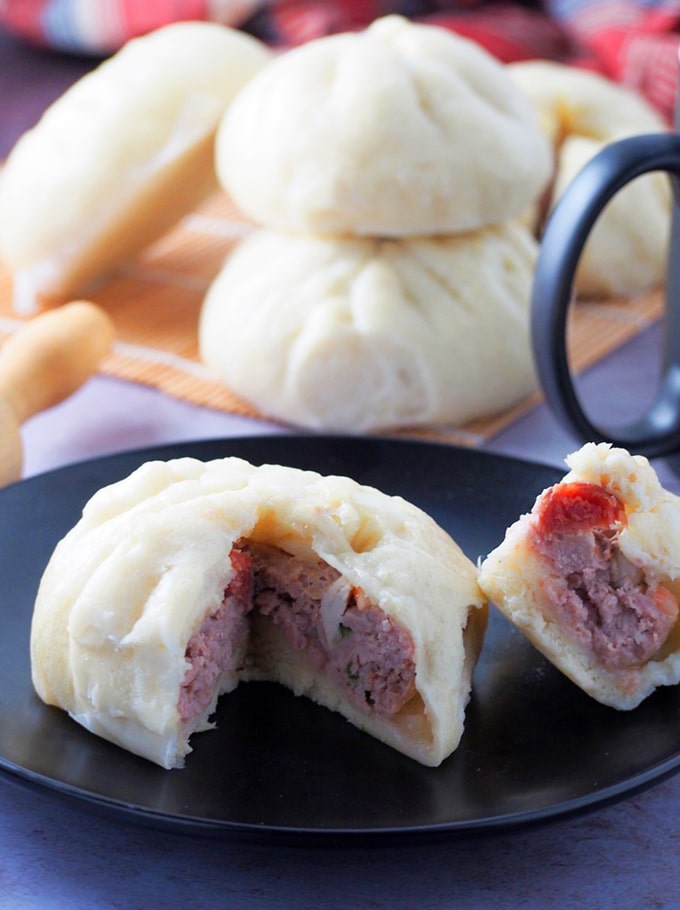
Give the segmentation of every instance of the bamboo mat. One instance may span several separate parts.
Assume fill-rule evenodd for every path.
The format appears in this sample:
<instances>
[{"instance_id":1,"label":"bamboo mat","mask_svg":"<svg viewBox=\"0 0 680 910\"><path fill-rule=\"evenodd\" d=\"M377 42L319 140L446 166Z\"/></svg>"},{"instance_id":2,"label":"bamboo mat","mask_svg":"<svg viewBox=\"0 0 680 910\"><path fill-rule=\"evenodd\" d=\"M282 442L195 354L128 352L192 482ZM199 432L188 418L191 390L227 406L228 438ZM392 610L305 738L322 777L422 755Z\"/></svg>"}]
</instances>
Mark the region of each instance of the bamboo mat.
<instances>
[{"instance_id":1,"label":"bamboo mat","mask_svg":"<svg viewBox=\"0 0 680 910\"><path fill-rule=\"evenodd\" d=\"M115 323L118 339L111 354L102 362L101 373L158 388L173 397L228 413L265 419L262 415L214 379L198 359L197 328L202 298L232 246L252 229L223 194L218 194L186 218L172 231L146 250L140 257L87 297L105 308ZM579 302L571 311L569 335L571 362L575 371L582 371L659 319L663 313L663 295L656 293L631 300L619 301ZM403 428L400 434L472 446L485 442L540 402L541 396L537 392L507 412L459 427ZM11 307L11 276L0 268L0 342L23 324Z\"/></svg>"}]
</instances>

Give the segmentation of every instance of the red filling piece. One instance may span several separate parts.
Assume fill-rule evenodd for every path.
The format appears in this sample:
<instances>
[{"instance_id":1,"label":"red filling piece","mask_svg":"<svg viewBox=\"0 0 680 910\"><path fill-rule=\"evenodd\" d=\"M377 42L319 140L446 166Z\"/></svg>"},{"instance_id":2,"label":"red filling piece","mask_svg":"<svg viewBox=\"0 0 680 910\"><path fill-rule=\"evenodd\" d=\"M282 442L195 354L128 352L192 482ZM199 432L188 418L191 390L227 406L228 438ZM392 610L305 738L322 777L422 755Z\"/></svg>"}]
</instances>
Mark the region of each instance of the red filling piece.
<instances>
[{"instance_id":1,"label":"red filling piece","mask_svg":"<svg viewBox=\"0 0 680 910\"><path fill-rule=\"evenodd\" d=\"M613 494L594 484L583 482L560 483L546 491L542 496L535 524L538 532L544 535L575 532L580 529L588 530L594 527L610 528L617 522L625 523L625 511L619 499Z\"/></svg>"},{"instance_id":2,"label":"red filling piece","mask_svg":"<svg viewBox=\"0 0 680 910\"><path fill-rule=\"evenodd\" d=\"M548 592L547 613L569 636L591 651L601 665L608 670L625 669L645 662L658 653L676 622L678 614L678 602L674 595L655 578L626 558L619 549L618 534L626 520L624 507L615 495L594 484L577 482L559 484L545 492L539 500L532 516L530 543L551 564L552 572L564 579L566 585L553 585Z\"/></svg>"},{"instance_id":3,"label":"red filling piece","mask_svg":"<svg viewBox=\"0 0 680 910\"><path fill-rule=\"evenodd\" d=\"M341 577L337 571L319 559L300 560L277 548L243 541L232 550L231 561L235 572L218 610L207 617L187 646L186 658L191 664L182 683L178 707L183 723L201 714L211 702L219 677L236 674L246 660L250 635L249 614L255 611L281 628L291 648L304 653L306 659L315 669L328 675L351 702L364 711L390 715L397 713L415 694L414 642L410 634L369 601L360 589L342 586L331 597L333 608L332 635L328 635L329 621L324 622L324 598Z\"/></svg>"}]
</instances>

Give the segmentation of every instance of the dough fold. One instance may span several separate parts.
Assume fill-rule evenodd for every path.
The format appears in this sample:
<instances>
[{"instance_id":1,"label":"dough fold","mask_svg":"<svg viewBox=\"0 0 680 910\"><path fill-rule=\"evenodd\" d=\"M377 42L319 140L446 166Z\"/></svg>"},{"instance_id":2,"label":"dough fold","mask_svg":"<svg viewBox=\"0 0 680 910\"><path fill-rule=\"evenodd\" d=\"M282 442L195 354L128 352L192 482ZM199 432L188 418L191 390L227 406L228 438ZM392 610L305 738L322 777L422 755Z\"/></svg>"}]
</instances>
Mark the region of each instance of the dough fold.
<instances>
[{"instance_id":1,"label":"dough fold","mask_svg":"<svg viewBox=\"0 0 680 910\"><path fill-rule=\"evenodd\" d=\"M520 224L508 224L458 237L393 240L321 237L261 229L250 235L233 251L205 297L199 325L200 357L222 382L269 417L314 429L331 429L354 433L403 426L445 423L458 424L504 410L537 388L530 344L528 310L537 244Z\"/></svg>"}]
</instances>

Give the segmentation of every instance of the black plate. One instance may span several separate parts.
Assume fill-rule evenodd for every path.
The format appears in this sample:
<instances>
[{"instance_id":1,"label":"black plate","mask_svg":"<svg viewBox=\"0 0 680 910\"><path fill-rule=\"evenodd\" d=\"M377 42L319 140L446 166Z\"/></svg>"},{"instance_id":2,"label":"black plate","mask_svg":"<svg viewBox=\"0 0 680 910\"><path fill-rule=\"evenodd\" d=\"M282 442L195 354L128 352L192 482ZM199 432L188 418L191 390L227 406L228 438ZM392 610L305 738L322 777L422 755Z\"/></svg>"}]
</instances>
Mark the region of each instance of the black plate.
<instances>
[{"instance_id":1,"label":"black plate","mask_svg":"<svg viewBox=\"0 0 680 910\"><path fill-rule=\"evenodd\" d=\"M28 650L30 615L39 578L57 540L77 521L84 501L99 487L120 478L147 459L190 455L204 459L236 454L257 463L267 461L347 475L391 493L399 493L425 509L454 536L474 561L500 542L506 526L531 506L537 493L561 476L554 468L441 445L383 439L307 436L273 436L186 444L118 455L72 466L25 481L0 492L0 768L19 781L141 823L199 834L313 842L429 836L496 829L564 816L604 804L643 787L677 769L680 762L680 687L659 691L634 712L622 713L598 705L558 673L495 611L477 671L463 739L458 751L437 769L424 768L353 728L342 718L270 684L248 684L221 700L217 730L196 736L185 770L165 771L85 732L60 711L42 705L31 688Z\"/></svg>"}]
</instances>

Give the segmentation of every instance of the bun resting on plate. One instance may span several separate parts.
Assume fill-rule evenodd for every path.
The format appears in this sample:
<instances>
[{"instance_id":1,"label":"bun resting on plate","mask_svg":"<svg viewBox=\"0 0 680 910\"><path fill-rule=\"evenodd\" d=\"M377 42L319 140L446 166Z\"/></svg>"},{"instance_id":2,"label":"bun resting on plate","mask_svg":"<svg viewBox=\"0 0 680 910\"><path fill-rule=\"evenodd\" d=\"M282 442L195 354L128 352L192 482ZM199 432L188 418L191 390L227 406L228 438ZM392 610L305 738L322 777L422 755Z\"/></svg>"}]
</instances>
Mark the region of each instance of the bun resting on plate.
<instances>
[{"instance_id":1,"label":"bun resting on plate","mask_svg":"<svg viewBox=\"0 0 680 910\"><path fill-rule=\"evenodd\" d=\"M658 112L639 94L596 73L557 63L538 60L507 64L507 74L535 105L543 129L554 148L555 169L546 207L549 212L584 165L609 143L632 135L666 132L669 128ZM612 198L593 228L577 269L574 285L580 294L587 297L634 296L661 284L664 278L670 227L671 191L666 175L653 172L631 182ZM542 231L540 207L534 207L530 219L535 233Z\"/></svg>"},{"instance_id":2,"label":"bun resting on plate","mask_svg":"<svg viewBox=\"0 0 680 910\"><path fill-rule=\"evenodd\" d=\"M477 570L448 535L415 505L344 478L273 465L256 467L236 457L204 463L186 458L165 462L148 462L122 481L100 490L86 505L81 519L56 547L41 581L30 630L33 685L44 702L61 707L87 729L166 768L182 766L192 733L208 728L219 696L246 680L274 680L341 714L358 727L425 765L438 765L460 742L474 665L483 641L487 608L477 584Z\"/></svg>"},{"instance_id":3,"label":"bun resting on plate","mask_svg":"<svg viewBox=\"0 0 680 910\"><path fill-rule=\"evenodd\" d=\"M633 709L657 687L680 682L680 630L678 626L678 598L680 594L680 498L663 489L647 459L604 444L589 443L566 459L571 470L559 483L540 494L532 510L509 528L503 542L481 563L480 584L486 595L564 674L599 702L620 709Z\"/></svg>"},{"instance_id":4,"label":"bun resting on plate","mask_svg":"<svg viewBox=\"0 0 680 910\"><path fill-rule=\"evenodd\" d=\"M444 422L456 424L503 410L535 389L536 383L530 346L528 310L536 249L535 241L521 225L510 223L468 235L402 240L331 238L258 229L235 248L205 296L199 324L200 356L219 379L269 417L311 428L358 432L401 426Z\"/></svg>"},{"instance_id":5,"label":"bun resting on plate","mask_svg":"<svg viewBox=\"0 0 680 910\"><path fill-rule=\"evenodd\" d=\"M217 186L214 168L214 136L219 121L235 93L272 55L263 43L245 34L213 23L185 22L167 26L126 44L123 49L73 85L49 107L35 127L22 136L10 154L0 180L0 255L14 275L16 309L28 312L38 305L61 302L80 293L91 283L162 234Z\"/></svg>"},{"instance_id":6,"label":"bun resting on plate","mask_svg":"<svg viewBox=\"0 0 680 910\"><path fill-rule=\"evenodd\" d=\"M276 58L241 91L220 125L216 147L216 166L220 182L245 214L261 225L313 233L369 235L391 237L466 232L515 217L539 194L550 175L551 154L531 105L508 77L503 66L478 45L440 27L416 24L398 16L387 16L361 32L334 35L311 41Z\"/></svg>"}]
</instances>

